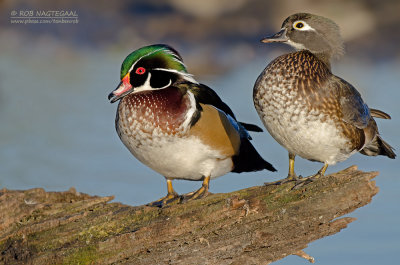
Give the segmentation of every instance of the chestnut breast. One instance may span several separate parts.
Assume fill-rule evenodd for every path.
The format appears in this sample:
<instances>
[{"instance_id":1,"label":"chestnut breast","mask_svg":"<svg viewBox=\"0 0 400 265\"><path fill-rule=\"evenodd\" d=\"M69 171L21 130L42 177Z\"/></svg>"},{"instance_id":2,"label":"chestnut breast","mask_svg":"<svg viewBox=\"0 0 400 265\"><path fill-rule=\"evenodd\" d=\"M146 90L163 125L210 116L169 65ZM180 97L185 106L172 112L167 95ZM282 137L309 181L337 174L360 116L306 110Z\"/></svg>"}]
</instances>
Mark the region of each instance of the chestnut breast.
<instances>
[{"instance_id":1,"label":"chestnut breast","mask_svg":"<svg viewBox=\"0 0 400 265\"><path fill-rule=\"evenodd\" d=\"M118 109L118 114L116 122L121 132L128 134L137 131L152 134L154 130L167 134L176 134L183 128L180 128L183 122L185 121L187 112L190 107L190 99L177 88L173 87L163 89L159 90L145 91L128 95L121 100Z\"/></svg>"}]
</instances>

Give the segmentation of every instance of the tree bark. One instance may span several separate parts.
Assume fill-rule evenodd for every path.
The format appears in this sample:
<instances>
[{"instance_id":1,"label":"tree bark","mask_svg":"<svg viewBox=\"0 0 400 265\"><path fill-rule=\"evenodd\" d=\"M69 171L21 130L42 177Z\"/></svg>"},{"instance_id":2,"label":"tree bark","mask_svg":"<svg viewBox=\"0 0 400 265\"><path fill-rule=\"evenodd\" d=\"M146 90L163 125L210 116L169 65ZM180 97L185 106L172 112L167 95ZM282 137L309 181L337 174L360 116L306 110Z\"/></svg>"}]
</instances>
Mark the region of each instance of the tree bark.
<instances>
[{"instance_id":1,"label":"tree bark","mask_svg":"<svg viewBox=\"0 0 400 265\"><path fill-rule=\"evenodd\" d=\"M339 217L369 203L378 190L372 179L379 173L358 171L355 166L339 172L319 179L296 190L292 190L293 182L277 186L259 186L224 194L212 194L205 198L164 208L158 208L143 206L129 206L118 203L109 203L114 197L100 197L79 193L73 188L65 192L46 192L42 189L33 189L24 191L0 190L0 264L186 264L267 264L293 254L312 260L302 249L306 248L308 243L320 238L337 233L355 219L347 217Z\"/></svg>"}]
</instances>

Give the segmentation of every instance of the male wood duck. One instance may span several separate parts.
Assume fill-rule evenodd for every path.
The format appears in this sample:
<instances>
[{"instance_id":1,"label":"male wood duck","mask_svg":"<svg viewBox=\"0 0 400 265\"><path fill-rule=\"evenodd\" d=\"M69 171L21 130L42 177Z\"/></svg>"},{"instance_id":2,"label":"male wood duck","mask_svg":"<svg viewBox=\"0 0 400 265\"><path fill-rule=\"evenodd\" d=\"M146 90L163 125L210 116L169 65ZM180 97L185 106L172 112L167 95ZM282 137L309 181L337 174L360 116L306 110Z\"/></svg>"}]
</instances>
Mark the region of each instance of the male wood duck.
<instances>
[{"instance_id":1,"label":"male wood duck","mask_svg":"<svg viewBox=\"0 0 400 265\"><path fill-rule=\"evenodd\" d=\"M389 115L380 110L370 109L361 97L360 93L349 83L331 73L330 59L343 53L343 43L338 26L332 20L319 16L306 13L298 13L288 17L283 23L280 32L262 39L262 43L272 43L276 42L287 43L298 51L280 56L271 62L259 76L254 86L253 97L255 107L260 117L271 136L289 152L289 173L287 179L273 183L278 184L295 180L297 184L309 182L319 177L323 176L328 166L345 160L356 152L370 156L382 155L394 159L396 155L390 145L384 141L380 135L374 118L390 119ZM314 176L301 179L295 175L294 162L296 154L311 161L318 161L325 164Z\"/></svg>"},{"instance_id":2,"label":"male wood duck","mask_svg":"<svg viewBox=\"0 0 400 265\"><path fill-rule=\"evenodd\" d=\"M120 99L116 117L116 129L121 140L134 156L141 162L166 177L168 195L148 205L162 207L174 202L179 202L197 199L208 194L209 180L230 172L238 173L265 170L276 171L274 167L262 158L250 142L250 137L248 131L263 131L255 125L238 122L232 111L211 88L197 82L187 71L181 57L175 49L167 45L160 44L143 47L128 55L121 66L121 82L115 90L108 97L112 104ZM195 192L180 196L175 192L172 186L172 179L203 181L202 187Z\"/></svg>"}]
</instances>

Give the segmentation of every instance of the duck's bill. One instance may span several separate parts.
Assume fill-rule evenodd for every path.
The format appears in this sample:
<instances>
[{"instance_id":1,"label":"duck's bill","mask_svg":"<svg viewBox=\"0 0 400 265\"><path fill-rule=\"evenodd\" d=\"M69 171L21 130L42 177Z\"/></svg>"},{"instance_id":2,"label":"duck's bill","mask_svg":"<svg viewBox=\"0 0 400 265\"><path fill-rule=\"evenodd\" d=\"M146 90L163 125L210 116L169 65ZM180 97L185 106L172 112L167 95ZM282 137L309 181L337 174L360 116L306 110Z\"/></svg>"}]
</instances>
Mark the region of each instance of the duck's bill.
<instances>
[{"instance_id":1,"label":"duck's bill","mask_svg":"<svg viewBox=\"0 0 400 265\"><path fill-rule=\"evenodd\" d=\"M282 42L287 42L289 40L287 36L286 37L287 29L285 28L280 30L279 32L272 35L266 37L261 40L261 42L265 43Z\"/></svg>"},{"instance_id":2,"label":"duck's bill","mask_svg":"<svg viewBox=\"0 0 400 265\"><path fill-rule=\"evenodd\" d=\"M108 96L108 98L110 101L110 103L113 103L117 101L123 97L131 92L133 88L132 87L129 82L125 82L123 79L119 84L117 88L111 92Z\"/></svg>"}]
</instances>

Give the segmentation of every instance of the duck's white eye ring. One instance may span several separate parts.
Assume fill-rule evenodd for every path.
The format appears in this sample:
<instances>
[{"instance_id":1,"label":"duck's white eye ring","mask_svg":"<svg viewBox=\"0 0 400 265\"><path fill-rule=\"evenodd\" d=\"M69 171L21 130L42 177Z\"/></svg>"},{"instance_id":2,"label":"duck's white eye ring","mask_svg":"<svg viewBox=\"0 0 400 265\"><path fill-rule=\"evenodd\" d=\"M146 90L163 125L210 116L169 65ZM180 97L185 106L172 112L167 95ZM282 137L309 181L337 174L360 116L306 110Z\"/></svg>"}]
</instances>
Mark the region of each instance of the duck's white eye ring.
<instances>
[{"instance_id":1,"label":"duck's white eye ring","mask_svg":"<svg viewBox=\"0 0 400 265\"><path fill-rule=\"evenodd\" d=\"M310 30L315 31L315 29L314 29L305 22L301 20L297 21L293 23L293 27L295 30L306 31Z\"/></svg>"},{"instance_id":2,"label":"duck's white eye ring","mask_svg":"<svg viewBox=\"0 0 400 265\"><path fill-rule=\"evenodd\" d=\"M303 23L300 21L299 21L294 24L294 28L300 29L304 27L304 23Z\"/></svg>"}]
</instances>

